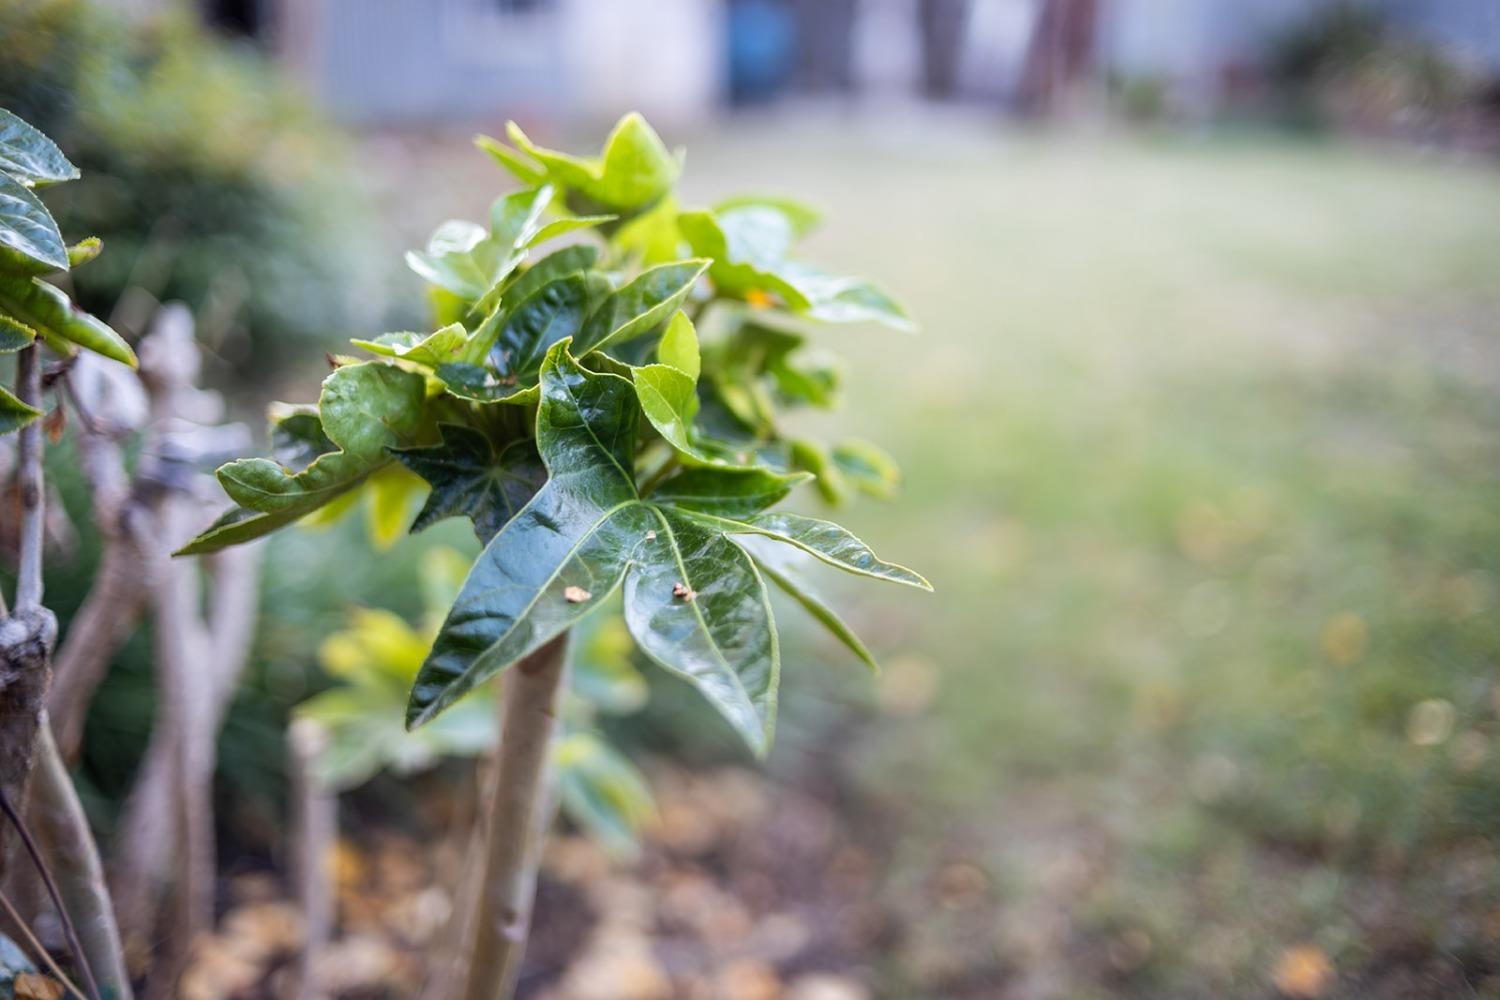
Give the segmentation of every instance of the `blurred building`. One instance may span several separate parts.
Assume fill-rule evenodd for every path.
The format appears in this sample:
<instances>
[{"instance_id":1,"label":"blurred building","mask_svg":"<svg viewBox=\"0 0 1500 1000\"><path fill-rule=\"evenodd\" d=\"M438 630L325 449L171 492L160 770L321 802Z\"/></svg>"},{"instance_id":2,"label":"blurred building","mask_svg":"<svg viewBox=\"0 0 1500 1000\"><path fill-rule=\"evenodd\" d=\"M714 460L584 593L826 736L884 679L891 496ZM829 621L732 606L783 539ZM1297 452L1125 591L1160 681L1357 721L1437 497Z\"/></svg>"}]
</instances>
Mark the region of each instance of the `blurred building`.
<instances>
[{"instance_id":1,"label":"blurred building","mask_svg":"<svg viewBox=\"0 0 1500 1000\"><path fill-rule=\"evenodd\" d=\"M1500 78L1500 0L196 0L206 16L223 26L264 40L340 116L355 123L482 119L505 114L536 117L609 117L630 106L669 123L705 117L724 104L755 104L791 97L956 100L1045 114L1079 88L1097 91L1106 82L1149 86L1176 114L1206 114L1231 103L1264 79L1278 47L1301 27L1338 8L1366 12L1402 34L1435 46L1458 66ZM168 0L112 0L139 10Z\"/></svg>"}]
</instances>

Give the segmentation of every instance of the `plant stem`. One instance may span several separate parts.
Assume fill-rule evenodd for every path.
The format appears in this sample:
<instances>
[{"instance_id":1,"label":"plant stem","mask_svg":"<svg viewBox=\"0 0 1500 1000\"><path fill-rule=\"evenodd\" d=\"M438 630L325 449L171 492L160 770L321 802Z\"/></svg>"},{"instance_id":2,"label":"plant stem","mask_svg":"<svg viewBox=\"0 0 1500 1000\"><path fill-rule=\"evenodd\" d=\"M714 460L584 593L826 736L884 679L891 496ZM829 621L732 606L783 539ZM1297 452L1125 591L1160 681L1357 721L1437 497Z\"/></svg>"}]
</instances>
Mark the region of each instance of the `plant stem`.
<instances>
[{"instance_id":1,"label":"plant stem","mask_svg":"<svg viewBox=\"0 0 1500 1000\"><path fill-rule=\"evenodd\" d=\"M44 530L44 499L42 479L42 421L37 419L20 430L18 442L18 485L22 508L19 562L15 606L18 614L41 606L43 592L42 553ZM33 344L20 351L17 357L17 398L24 404L40 409L42 396L39 347Z\"/></svg>"},{"instance_id":2,"label":"plant stem","mask_svg":"<svg viewBox=\"0 0 1500 1000\"><path fill-rule=\"evenodd\" d=\"M541 845L550 821L549 766L556 723L556 703L566 664L567 633L550 641L502 675L500 744L493 778L484 843L484 866L473 918L469 923L463 991L459 994L465 1000L509 1000L514 994L529 928Z\"/></svg>"},{"instance_id":3,"label":"plant stem","mask_svg":"<svg viewBox=\"0 0 1500 1000\"><path fill-rule=\"evenodd\" d=\"M28 818L54 872L63 907L73 919L85 963L83 975L97 981L98 994L120 1000L129 1000L132 994L119 933L98 850L68 771L53 737L49 721L44 717L38 731L35 767L28 800Z\"/></svg>"}]
</instances>

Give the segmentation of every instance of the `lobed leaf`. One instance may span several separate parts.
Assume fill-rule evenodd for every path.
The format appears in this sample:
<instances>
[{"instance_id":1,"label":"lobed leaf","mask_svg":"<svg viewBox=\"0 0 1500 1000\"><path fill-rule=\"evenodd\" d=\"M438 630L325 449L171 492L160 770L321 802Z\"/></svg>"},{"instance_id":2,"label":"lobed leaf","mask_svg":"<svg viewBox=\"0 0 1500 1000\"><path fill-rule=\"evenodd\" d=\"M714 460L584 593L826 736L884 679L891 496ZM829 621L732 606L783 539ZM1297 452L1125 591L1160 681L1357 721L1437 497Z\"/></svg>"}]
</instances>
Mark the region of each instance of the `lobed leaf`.
<instances>
[{"instance_id":1,"label":"lobed leaf","mask_svg":"<svg viewBox=\"0 0 1500 1000\"><path fill-rule=\"evenodd\" d=\"M497 452L484 433L456 424L442 424L439 428L443 442L439 445L425 448L395 448L390 451L399 462L426 481L432 489L410 530L415 533L448 516L468 516L478 539L487 544L541 488L547 476L533 443L523 439L510 442Z\"/></svg>"}]
</instances>

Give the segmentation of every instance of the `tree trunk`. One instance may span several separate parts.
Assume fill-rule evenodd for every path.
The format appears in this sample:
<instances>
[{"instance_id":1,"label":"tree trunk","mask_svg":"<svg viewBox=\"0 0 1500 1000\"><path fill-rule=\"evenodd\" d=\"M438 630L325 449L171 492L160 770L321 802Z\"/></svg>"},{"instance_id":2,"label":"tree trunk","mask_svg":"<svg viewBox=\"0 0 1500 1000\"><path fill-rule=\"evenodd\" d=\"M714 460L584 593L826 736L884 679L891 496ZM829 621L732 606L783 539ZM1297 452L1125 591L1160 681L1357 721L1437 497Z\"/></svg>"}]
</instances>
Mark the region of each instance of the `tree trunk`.
<instances>
[{"instance_id":1,"label":"tree trunk","mask_svg":"<svg viewBox=\"0 0 1500 1000\"><path fill-rule=\"evenodd\" d=\"M1094 65L1097 45L1096 37L1100 11L1100 0L1040 0L1042 6L1035 25L1022 72L1018 95L1018 104L1022 112L1038 118L1055 114L1065 94L1088 76Z\"/></svg>"}]
</instances>

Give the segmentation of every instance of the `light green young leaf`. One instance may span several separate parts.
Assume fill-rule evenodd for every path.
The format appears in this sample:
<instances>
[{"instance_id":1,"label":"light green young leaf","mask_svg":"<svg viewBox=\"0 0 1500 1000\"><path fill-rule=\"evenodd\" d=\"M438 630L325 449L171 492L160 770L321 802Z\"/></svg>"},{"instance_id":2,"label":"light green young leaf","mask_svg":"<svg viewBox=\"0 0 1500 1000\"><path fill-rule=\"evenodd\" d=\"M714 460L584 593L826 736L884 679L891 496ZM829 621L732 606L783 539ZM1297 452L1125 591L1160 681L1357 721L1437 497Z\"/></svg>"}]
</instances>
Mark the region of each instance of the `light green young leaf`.
<instances>
[{"instance_id":1,"label":"light green young leaf","mask_svg":"<svg viewBox=\"0 0 1500 1000\"><path fill-rule=\"evenodd\" d=\"M612 131L600 158L582 158L536 146L514 122L507 123L507 136L515 146L538 164L550 182L564 189L570 207L589 209L595 206L627 214L650 207L670 190L679 173L679 164L650 127L639 114L631 113L622 118ZM482 146L503 165L519 176L534 172L524 160L511 153L497 153L498 142Z\"/></svg>"},{"instance_id":2,"label":"light green young leaf","mask_svg":"<svg viewBox=\"0 0 1500 1000\"><path fill-rule=\"evenodd\" d=\"M386 333L373 340L355 339L350 341L356 346L376 354L417 364L434 369L445 363L458 360L469 337L467 330L460 323L452 323L428 335L409 332Z\"/></svg>"},{"instance_id":3,"label":"light green young leaf","mask_svg":"<svg viewBox=\"0 0 1500 1000\"><path fill-rule=\"evenodd\" d=\"M701 371L701 360L699 342L694 325L685 313L679 311L672 318L657 348L657 357L661 363L670 366L687 375L689 379L696 383Z\"/></svg>"}]
</instances>

